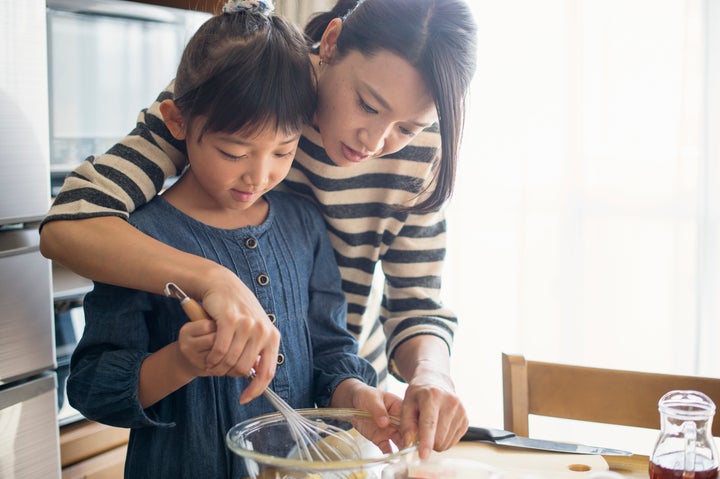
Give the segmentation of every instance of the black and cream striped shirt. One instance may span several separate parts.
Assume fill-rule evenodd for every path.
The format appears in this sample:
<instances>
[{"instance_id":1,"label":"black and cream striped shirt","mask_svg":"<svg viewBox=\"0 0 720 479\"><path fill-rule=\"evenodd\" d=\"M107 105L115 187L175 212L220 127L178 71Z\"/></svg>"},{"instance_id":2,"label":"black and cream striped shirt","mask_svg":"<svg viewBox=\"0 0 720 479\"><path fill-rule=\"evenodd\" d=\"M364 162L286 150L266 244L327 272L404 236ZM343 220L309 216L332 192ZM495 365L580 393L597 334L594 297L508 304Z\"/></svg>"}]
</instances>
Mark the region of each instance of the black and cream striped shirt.
<instances>
[{"instance_id":1,"label":"black and cream striped shirt","mask_svg":"<svg viewBox=\"0 0 720 479\"><path fill-rule=\"evenodd\" d=\"M386 378L387 359L403 341L417 335L430 334L440 337L450 346L457 323L456 316L442 305L440 298L441 273L445 252L445 218L442 210L428 213L401 212L392 205L408 206L420 201L420 194L430 181L440 139L437 129L432 127L419 134L408 146L396 153L348 167L338 167L331 162L323 149L319 133L311 127L306 127L300 141L297 155L291 171L280 188L292 191L314 201L323 213L341 273L348 304L348 329L359 339L361 355L368 359L378 371L381 382ZM163 124L158 103L172 95L169 89L148 109L141 112L135 129L105 154L89 158L67 178L44 222L112 215L127 218L130 212L156 195L161 189L166 178L179 174L186 164L184 144L175 140ZM374 272L378 262L383 271Z\"/></svg>"}]
</instances>

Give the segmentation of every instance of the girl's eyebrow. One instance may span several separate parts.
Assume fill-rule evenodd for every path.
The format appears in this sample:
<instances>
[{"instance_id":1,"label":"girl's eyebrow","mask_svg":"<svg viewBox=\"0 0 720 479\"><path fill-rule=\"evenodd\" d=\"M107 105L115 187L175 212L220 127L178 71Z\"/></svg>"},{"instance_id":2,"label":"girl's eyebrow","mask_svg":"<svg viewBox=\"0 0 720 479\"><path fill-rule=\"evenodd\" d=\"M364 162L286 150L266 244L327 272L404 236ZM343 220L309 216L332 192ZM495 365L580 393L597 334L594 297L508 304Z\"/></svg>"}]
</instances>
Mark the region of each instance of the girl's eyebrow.
<instances>
[{"instance_id":1,"label":"girl's eyebrow","mask_svg":"<svg viewBox=\"0 0 720 479\"><path fill-rule=\"evenodd\" d=\"M390 105L379 92L366 82L361 81L361 83L364 87L370 94L380 105L382 107L387 110L392 111L392 107ZM410 121L408 122L423 129L429 127L433 123L426 123L415 121Z\"/></svg>"},{"instance_id":2,"label":"girl's eyebrow","mask_svg":"<svg viewBox=\"0 0 720 479\"><path fill-rule=\"evenodd\" d=\"M247 146L253 143L250 141L246 141L242 139L231 136L223 136L222 139L229 142L241 145ZM284 145L289 144L300 138L300 134L296 134L291 137L289 137L281 142L280 141L280 145Z\"/></svg>"}]
</instances>

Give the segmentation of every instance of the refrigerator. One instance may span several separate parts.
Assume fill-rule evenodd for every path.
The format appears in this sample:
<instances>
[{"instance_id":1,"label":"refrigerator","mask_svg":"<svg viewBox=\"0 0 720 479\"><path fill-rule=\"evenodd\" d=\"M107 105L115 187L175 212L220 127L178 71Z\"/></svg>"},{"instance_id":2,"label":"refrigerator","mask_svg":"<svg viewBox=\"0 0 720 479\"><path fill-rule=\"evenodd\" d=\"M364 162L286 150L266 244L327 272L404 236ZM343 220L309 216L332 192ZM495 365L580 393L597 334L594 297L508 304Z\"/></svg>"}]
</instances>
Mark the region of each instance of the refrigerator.
<instances>
[{"instance_id":1,"label":"refrigerator","mask_svg":"<svg viewBox=\"0 0 720 479\"><path fill-rule=\"evenodd\" d=\"M51 265L39 252L38 224L48 209L50 199L47 55L45 0L0 0L0 479L60 478L59 438L56 389L52 294Z\"/></svg>"}]
</instances>

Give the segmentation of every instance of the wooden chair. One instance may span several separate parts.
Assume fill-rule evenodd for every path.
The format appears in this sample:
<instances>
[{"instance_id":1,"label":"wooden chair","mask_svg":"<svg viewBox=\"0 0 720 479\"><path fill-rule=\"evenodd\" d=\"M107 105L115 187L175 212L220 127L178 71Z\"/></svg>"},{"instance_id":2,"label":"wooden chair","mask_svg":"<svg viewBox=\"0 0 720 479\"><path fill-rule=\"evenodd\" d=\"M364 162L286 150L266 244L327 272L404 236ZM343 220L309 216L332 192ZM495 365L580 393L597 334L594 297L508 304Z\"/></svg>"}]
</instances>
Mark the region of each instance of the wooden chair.
<instances>
[{"instance_id":1,"label":"wooden chair","mask_svg":"<svg viewBox=\"0 0 720 479\"><path fill-rule=\"evenodd\" d=\"M520 436L529 436L529 414L616 425L659 429L660 423L657 400L668 391L678 389L696 390L706 393L720 409L720 378L712 378L659 374L575 366L545 362L527 361L522 355L511 355L502 353L504 412L504 428ZM716 416L713 422L712 435L720 438L720 419Z\"/></svg>"}]
</instances>

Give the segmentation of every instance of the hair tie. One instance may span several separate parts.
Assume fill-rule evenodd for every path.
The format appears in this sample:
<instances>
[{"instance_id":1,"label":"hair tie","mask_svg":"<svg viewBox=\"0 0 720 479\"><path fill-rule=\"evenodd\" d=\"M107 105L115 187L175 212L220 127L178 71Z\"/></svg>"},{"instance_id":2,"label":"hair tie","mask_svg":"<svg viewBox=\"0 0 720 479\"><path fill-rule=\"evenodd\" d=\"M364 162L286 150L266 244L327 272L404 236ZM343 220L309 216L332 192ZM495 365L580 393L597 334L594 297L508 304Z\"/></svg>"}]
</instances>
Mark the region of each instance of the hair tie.
<instances>
[{"instance_id":1,"label":"hair tie","mask_svg":"<svg viewBox=\"0 0 720 479\"><path fill-rule=\"evenodd\" d=\"M222 8L222 13L235 13L241 11L245 11L262 14L266 16L270 16L274 10L274 6L271 0L262 1L258 0L228 0Z\"/></svg>"}]
</instances>

